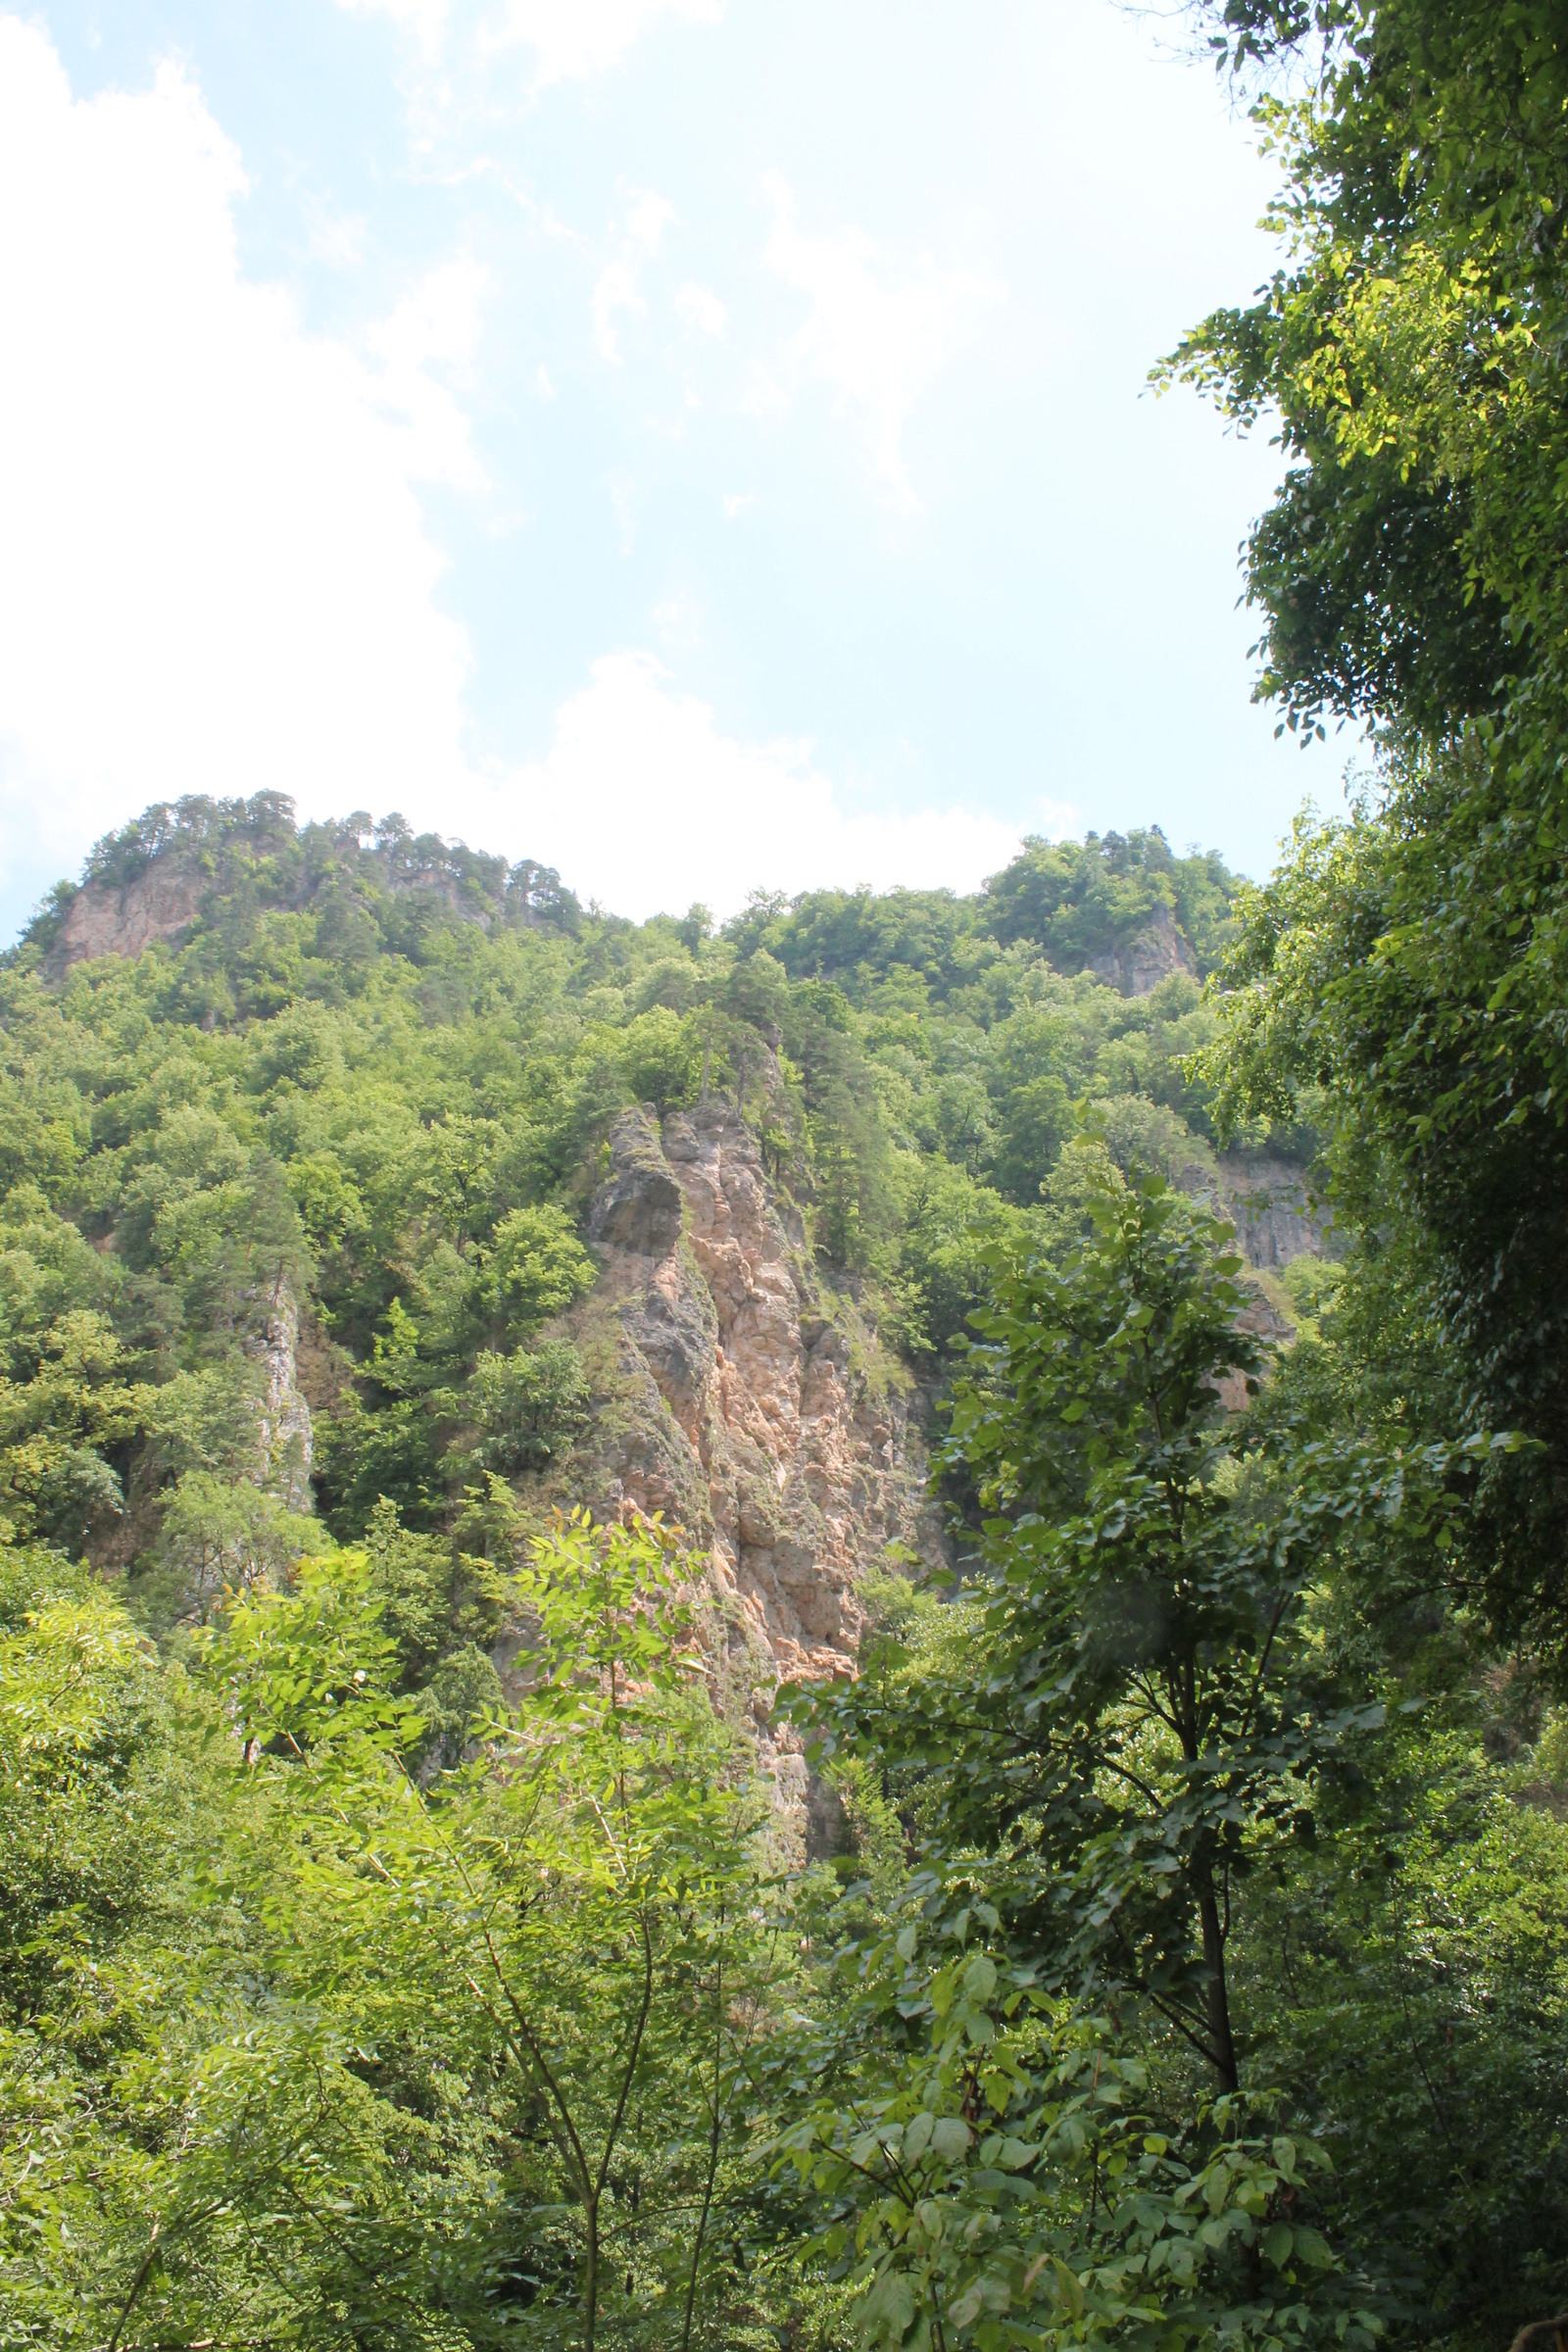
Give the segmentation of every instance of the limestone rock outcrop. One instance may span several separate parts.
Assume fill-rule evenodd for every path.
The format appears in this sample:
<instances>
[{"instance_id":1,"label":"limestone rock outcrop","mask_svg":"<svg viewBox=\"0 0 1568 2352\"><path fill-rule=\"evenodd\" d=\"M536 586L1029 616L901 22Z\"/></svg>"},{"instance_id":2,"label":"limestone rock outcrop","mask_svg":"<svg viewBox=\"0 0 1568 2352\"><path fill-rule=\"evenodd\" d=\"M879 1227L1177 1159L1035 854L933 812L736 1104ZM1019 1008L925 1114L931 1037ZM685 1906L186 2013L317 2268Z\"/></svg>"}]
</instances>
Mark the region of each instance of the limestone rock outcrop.
<instances>
[{"instance_id":1,"label":"limestone rock outcrop","mask_svg":"<svg viewBox=\"0 0 1568 2352\"><path fill-rule=\"evenodd\" d=\"M1329 1243L1329 1228L1322 1214L1313 1212L1301 1169L1282 1160L1229 1155L1217 1163L1222 1211L1236 1226L1238 1243L1251 1267L1272 1273L1303 1255L1324 1256Z\"/></svg>"},{"instance_id":2,"label":"limestone rock outcrop","mask_svg":"<svg viewBox=\"0 0 1568 2352\"><path fill-rule=\"evenodd\" d=\"M1159 905L1140 931L1093 959L1089 967L1092 973L1126 996L1139 997L1149 994L1174 971L1197 972L1194 956L1168 906Z\"/></svg>"},{"instance_id":3,"label":"limestone rock outcrop","mask_svg":"<svg viewBox=\"0 0 1568 2352\"><path fill-rule=\"evenodd\" d=\"M136 956L152 942L175 938L195 921L209 880L198 871L173 860L154 858L137 878L121 888L95 881L83 885L72 895L47 959L47 969L57 975L77 962L109 955Z\"/></svg>"},{"instance_id":4,"label":"limestone rock outcrop","mask_svg":"<svg viewBox=\"0 0 1568 2352\"><path fill-rule=\"evenodd\" d=\"M298 1381L299 1325L298 1310L290 1289L281 1277L260 1302L263 1312L256 1349L264 1366L266 1385L258 1405L258 1462L255 1482L273 1494L292 1512L306 1514L314 1508L310 1477L314 1447L312 1415Z\"/></svg>"},{"instance_id":5,"label":"limestone rock outcrop","mask_svg":"<svg viewBox=\"0 0 1568 2352\"><path fill-rule=\"evenodd\" d=\"M598 1416L600 1508L625 1501L677 1518L710 1551L713 1584L734 1646L749 1647L771 1678L839 1672L853 1664L864 1619L856 1578L895 1542L935 1562L945 1551L940 1523L924 1493L926 1464L905 1376L882 1352L850 1298L827 1299L806 1251L798 1212L776 1197L762 1170L758 1143L727 1103L716 1099L661 1121L649 1107L623 1114L611 1137L612 1167L587 1219L604 1266L602 1300L612 1299L618 1327L615 1395Z\"/></svg>"}]
</instances>

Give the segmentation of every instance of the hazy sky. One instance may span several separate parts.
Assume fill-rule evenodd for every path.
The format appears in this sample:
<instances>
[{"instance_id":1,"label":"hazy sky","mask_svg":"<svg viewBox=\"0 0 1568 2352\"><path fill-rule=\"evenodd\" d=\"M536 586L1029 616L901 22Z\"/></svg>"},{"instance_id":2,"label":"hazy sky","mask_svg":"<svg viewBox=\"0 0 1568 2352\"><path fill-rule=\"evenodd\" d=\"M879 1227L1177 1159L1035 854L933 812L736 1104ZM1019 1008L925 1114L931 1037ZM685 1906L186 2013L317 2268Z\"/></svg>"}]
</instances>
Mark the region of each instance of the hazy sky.
<instances>
[{"instance_id":1,"label":"hazy sky","mask_svg":"<svg viewBox=\"0 0 1568 2352\"><path fill-rule=\"evenodd\" d=\"M24 18L0 8L0 927L7 937L99 834L162 796L285 789L309 815L398 808L416 825L557 864L577 891L632 915L828 881L977 883L1023 834L1152 823L1260 872L1304 792L1332 790L1341 760L1274 743L1272 716L1249 704L1253 618L1238 609L1237 546L1278 472L1267 438L1240 442L1189 394L1153 400L1145 370L1208 307L1247 298L1275 258L1255 224L1272 181L1206 64L1182 61L1179 23L1081 0L48 0Z\"/></svg>"}]
</instances>

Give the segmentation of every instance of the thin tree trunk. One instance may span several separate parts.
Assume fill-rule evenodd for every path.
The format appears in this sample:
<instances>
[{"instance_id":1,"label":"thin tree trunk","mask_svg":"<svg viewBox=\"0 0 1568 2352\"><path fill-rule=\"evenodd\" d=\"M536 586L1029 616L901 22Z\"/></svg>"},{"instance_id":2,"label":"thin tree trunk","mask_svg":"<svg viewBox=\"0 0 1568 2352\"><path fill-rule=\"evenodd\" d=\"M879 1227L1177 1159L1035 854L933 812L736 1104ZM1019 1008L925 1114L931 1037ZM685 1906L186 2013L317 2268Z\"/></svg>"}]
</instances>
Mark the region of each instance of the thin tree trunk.
<instances>
[{"instance_id":1,"label":"thin tree trunk","mask_svg":"<svg viewBox=\"0 0 1568 2352\"><path fill-rule=\"evenodd\" d=\"M587 2242L584 2286L584 2352L594 2352L597 2321L597 2296L600 2249L599 2242L599 2199L597 2190L591 2190L586 2201Z\"/></svg>"},{"instance_id":2,"label":"thin tree trunk","mask_svg":"<svg viewBox=\"0 0 1568 2352\"><path fill-rule=\"evenodd\" d=\"M1225 1963L1225 1936L1209 1865L1205 1861L1195 1873L1195 1885L1201 1927L1205 1972L1205 2013L1210 2059L1226 2092L1235 2093L1239 2088L1239 2076L1229 2009Z\"/></svg>"},{"instance_id":3,"label":"thin tree trunk","mask_svg":"<svg viewBox=\"0 0 1568 2352\"><path fill-rule=\"evenodd\" d=\"M594 2352L597 2323L597 2294L599 2264L599 2209L623 2122L651 2006L653 1983L653 1957L651 1934L645 1916L638 1922L644 1956L644 1975L640 2003L617 2103L607 2131L602 2159L585 2197L587 2239L584 2290L584 2352Z\"/></svg>"},{"instance_id":4,"label":"thin tree trunk","mask_svg":"<svg viewBox=\"0 0 1568 2352\"><path fill-rule=\"evenodd\" d=\"M722 1999L723 1969L720 1957L715 1976L714 2076L708 2168L689 2274L679 2352L689 2352L701 2255L712 2197L721 2134L722 2035L723 2032Z\"/></svg>"}]
</instances>

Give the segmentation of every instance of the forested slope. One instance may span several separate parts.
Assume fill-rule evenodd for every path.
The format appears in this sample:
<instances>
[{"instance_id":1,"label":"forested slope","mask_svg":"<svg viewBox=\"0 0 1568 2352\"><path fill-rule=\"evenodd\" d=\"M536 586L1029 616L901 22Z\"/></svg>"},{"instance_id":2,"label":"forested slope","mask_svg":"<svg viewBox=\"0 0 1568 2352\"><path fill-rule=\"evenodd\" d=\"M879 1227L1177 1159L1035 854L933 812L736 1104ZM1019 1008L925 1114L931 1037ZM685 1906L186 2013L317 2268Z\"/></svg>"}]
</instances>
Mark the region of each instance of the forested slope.
<instances>
[{"instance_id":1,"label":"forested slope","mask_svg":"<svg viewBox=\"0 0 1568 2352\"><path fill-rule=\"evenodd\" d=\"M4 1494L10 1524L122 1571L151 1624L300 1539L277 1515L316 1508L342 1541L362 1538L382 1502L411 1530L445 1534L492 1475L538 1504L608 1501L601 1431L618 1373L605 1313L573 1313L597 1282L583 1228L623 1113L724 1102L755 1139L760 1174L795 1226L804 1303L845 1317L882 1391L935 1366L976 1296L981 1239L1018 1229L1091 1100L1113 1151L1213 1178L1203 1093L1183 1076L1181 1058L1212 1034L1198 976L1222 942L1232 883L1215 860L1173 858L1158 836L1028 852L978 901L918 894L760 904L720 936L701 913L635 926L579 906L553 876L368 825L297 830L285 803L158 809L93 853L82 887L58 893L5 974L7 1248L12 1431ZM1157 986L1136 998L1094 976L1138 956L1166 965Z\"/></svg>"},{"instance_id":2,"label":"forested slope","mask_svg":"<svg viewBox=\"0 0 1568 2352\"><path fill-rule=\"evenodd\" d=\"M1291 259L1249 310L1214 315L1170 363L1247 420L1280 418L1289 472L1248 550L1270 696L1298 729L1366 721L1374 773L1346 822L1305 818L1282 869L1256 890L1147 834L1026 850L978 896L824 894L635 926L578 903L557 878L358 818L300 829L281 799L161 808L104 845L5 963L0 1305L0 2344L114 2352L666 2345L915 2352L1258 2352L1544 2343L1568 2300L1568 1638L1564 1571L1562 320L1568 274L1568 47L1547 0L1204 0L1195 11L1284 158Z\"/></svg>"},{"instance_id":3,"label":"forested slope","mask_svg":"<svg viewBox=\"0 0 1568 2352\"><path fill-rule=\"evenodd\" d=\"M1220 1144L1226 1026L1201 985L1249 906L1215 859L1174 858L1157 834L1027 850L978 897L828 894L635 926L578 904L554 876L364 822L303 828L270 799L150 811L55 897L5 967L3 1987L5 2340L91 2345L906 2342L1372 2341L1410 2326L1485 2342L1498 2246L1528 2310L1568 2243L1557 2179L1568 1747L1539 1664L1495 1649L1465 1596L1478 1494L1510 1473L1512 1438L1461 1413L1406 1246L1325 1237L1304 1200L1315 1094Z\"/></svg>"}]
</instances>

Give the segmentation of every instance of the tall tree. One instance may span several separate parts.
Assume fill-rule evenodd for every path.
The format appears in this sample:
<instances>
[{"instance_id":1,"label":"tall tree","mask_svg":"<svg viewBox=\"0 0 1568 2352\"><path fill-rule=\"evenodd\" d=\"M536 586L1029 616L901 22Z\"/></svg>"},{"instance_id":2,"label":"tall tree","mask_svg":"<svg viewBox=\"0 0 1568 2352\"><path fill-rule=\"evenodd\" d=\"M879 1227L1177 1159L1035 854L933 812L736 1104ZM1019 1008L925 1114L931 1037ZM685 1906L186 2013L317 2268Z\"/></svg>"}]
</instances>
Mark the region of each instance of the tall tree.
<instances>
[{"instance_id":1,"label":"tall tree","mask_svg":"<svg viewBox=\"0 0 1568 2352\"><path fill-rule=\"evenodd\" d=\"M1321 734L1330 715L1371 722L1382 750L1379 787L1347 826L1305 826L1276 881L1243 901L1244 934L1225 970L1231 1031L1212 1063L1223 1119L1326 1114L1343 1140L1336 1177L1347 1219L1374 1233L1399 1212L1426 1244L1430 1294L1460 1367L1470 1417L1516 1425L1541 1443L1497 1480L1475 1575L1505 1630L1568 1625L1552 1531L1568 1498L1568 571L1561 555L1568 437L1559 368L1568 300L1568 27L1550 0L1218 0L1200 12L1234 67L1279 74L1255 111L1288 174L1276 217L1293 255L1252 307L1210 316L1169 363L1245 423L1275 416L1290 470L1249 544L1249 594L1264 615L1260 691L1291 726Z\"/></svg>"}]
</instances>

